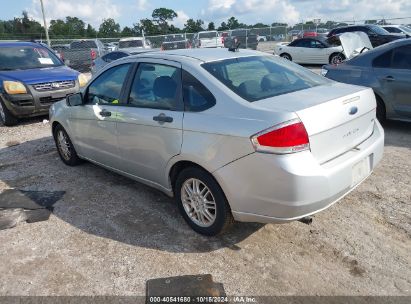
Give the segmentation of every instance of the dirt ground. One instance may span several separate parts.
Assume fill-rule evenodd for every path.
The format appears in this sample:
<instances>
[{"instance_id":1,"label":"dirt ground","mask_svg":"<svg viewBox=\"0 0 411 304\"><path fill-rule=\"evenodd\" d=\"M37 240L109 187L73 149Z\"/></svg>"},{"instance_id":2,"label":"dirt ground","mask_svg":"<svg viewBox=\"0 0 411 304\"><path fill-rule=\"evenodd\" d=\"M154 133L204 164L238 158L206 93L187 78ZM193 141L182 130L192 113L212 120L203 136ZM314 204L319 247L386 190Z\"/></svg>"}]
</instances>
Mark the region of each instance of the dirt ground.
<instances>
[{"instance_id":1,"label":"dirt ground","mask_svg":"<svg viewBox=\"0 0 411 304\"><path fill-rule=\"evenodd\" d=\"M60 161L50 134L50 126L41 119L26 120L23 125L10 128L0 127L0 193L8 188L30 191L64 191L63 197L54 205L55 209L48 221L28 224L23 223L14 228L0 231L0 296L9 295L145 295L146 280L180 275L211 274L216 282L222 283L227 295L411 295L411 123L390 122L385 124L386 145L384 158L370 178L353 192L337 204L317 215L310 226L297 222L281 225L268 225L237 223L229 233L217 238L202 237L191 230L181 218L173 201L161 193L89 163L76 167L67 167Z\"/></svg>"}]
</instances>

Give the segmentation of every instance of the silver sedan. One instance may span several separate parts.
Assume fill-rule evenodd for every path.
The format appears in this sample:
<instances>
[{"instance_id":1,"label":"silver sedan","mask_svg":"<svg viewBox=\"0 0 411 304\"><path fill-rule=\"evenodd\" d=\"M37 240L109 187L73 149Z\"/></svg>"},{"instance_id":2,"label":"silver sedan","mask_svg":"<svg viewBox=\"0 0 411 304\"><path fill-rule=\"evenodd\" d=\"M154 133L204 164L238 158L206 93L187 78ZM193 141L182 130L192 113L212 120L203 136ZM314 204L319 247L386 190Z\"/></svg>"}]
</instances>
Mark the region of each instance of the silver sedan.
<instances>
[{"instance_id":1,"label":"silver sedan","mask_svg":"<svg viewBox=\"0 0 411 304\"><path fill-rule=\"evenodd\" d=\"M254 51L244 50L233 52L223 49L196 49L156 52L123 58L108 65L97 74L83 91L53 105L50 110L52 130L61 159L68 165L76 165L86 160L156 188L175 198L183 217L194 230L205 235L215 235L225 230L234 220L270 223L282 223L300 219L325 209L339 200L367 178L380 160L383 153L384 132L376 118L376 102L372 89L338 83L324 78L281 58Z\"/></svg>"}]
</instances>

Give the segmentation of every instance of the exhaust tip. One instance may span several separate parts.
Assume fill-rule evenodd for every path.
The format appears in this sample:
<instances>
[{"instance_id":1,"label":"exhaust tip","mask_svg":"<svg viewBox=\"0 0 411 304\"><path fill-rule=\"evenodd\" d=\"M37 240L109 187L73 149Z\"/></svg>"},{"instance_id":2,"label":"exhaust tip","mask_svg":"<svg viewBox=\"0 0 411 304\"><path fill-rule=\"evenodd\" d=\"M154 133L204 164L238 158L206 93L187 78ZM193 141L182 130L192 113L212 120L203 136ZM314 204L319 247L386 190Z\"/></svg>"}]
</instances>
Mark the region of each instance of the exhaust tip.
<instances>
[{"instance_id":1,"label":"exhaust tip","mask_svg":"<svg viewBox=\"0 0 411 304\"><path fill-rule=\"evenodd\" d=\"M311 217L304 217L298 220L298 221L308 225L311 225L313 221L313 218Z\"/></svg>"}]
</instances>

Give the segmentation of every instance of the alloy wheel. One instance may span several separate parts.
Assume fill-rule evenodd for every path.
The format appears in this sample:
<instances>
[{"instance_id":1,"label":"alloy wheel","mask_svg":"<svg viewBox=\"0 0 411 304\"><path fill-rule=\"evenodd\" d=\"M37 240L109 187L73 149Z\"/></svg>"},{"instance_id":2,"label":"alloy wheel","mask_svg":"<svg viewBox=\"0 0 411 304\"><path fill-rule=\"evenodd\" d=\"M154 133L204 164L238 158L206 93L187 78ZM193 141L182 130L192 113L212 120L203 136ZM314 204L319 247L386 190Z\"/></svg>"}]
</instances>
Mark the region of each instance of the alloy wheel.
<instances>
[{"instance_id":1,"label":"alloy wheel","mask_svg":"<svg viewBox=\"0 0 411 304\"><path fill-rule=\"evenodd\" d=\"M62 130L59 130L57 133L57 144L60 152L64 159L68 161L69 159L70 161L71 153L71 146L67 136Z\"/></svg>"},{"instance_id":2,"label":"alloy wheel","mask_svg":"<svg viewBox=\"0 0 411 304\"><path fill-rule=\"evenodd\" d=\"M186 180L183 184L181 188L181 199L184 209L191 221L201 227L209 227L214 224L216 219L217 213L216 203L213 195L211 191L201 180L195 178L191 178Z\"/></svg>"}]
</instances>

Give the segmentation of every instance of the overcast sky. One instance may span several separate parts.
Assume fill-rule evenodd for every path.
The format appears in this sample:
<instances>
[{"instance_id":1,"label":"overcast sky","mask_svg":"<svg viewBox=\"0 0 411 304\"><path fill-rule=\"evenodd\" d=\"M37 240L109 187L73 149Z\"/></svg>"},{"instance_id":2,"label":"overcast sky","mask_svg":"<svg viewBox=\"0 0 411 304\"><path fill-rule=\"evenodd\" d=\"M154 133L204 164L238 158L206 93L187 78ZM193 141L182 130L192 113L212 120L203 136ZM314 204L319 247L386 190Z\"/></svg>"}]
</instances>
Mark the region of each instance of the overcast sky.
<instances>
[{"instance_id":1,"label":"overcast sky","mask_svg":"<svg viewBox=\"0 0 411 304\"><path fill-rule=\"evenodd\" d=\"M150 18L153 9L160 7L170 8L178 12L178 18L173 22L177 26L182 27L188 18L201 19L207 22L213 21L218 25L229 17L234 16L241 22L249 24L258 22L271 23L276 21L294 23L315 18L338 21L398 17L411 17L411 0L150 0L44 0L46 12L48 19L64 18L66 16L76 16L97 27L103 18L113 18L123 26L130 26L143 18ZM32 17L40 20L41 15L40 0L13 0L3 4L0 14L0 19L10 19L21 14L22 10L27 10ZM411 18L405 22L411 23Z\"/></svg>"}]
</instances>

